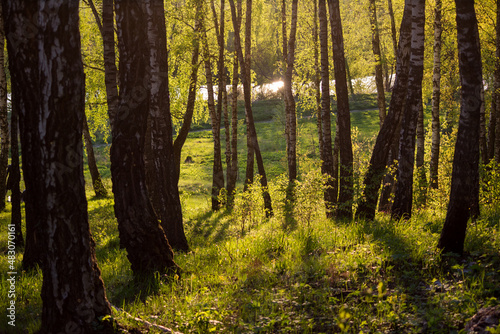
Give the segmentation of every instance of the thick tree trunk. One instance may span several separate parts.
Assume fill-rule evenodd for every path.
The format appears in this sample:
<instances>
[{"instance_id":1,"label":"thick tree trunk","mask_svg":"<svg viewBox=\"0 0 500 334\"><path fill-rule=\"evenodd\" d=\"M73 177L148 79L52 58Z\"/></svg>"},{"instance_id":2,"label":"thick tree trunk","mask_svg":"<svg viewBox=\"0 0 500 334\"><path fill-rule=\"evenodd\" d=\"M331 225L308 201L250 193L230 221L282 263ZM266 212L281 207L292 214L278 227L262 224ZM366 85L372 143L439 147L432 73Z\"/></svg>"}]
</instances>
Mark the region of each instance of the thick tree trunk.
<instances>
[{"instance_id":1,"label":"thick tree trunk","mask_svg":"<svg viewBox=\"0 0 500 334\"><path fill-rule=\"evenodd\" d=\"M0 212L5 208L5 202L7 174L10 144L10 139L7 106L7 82L4 64L5 64L4 50L5 48L5 35L2 17L2 8L0 5Z\"/></svg>"},{"instance_id":2,"label":"thick tree trunk","mask_svg":"<svg viewBox=\"0 0 500 334\"><path fill-rule=\"evenodd\" d=\"M410 63L408 85L408 91L403 119L401 129L396 187L394 202L392 208L392 217L396 219L404 218L411 219L413 196L413 180L415 156L415 148L416 144L415 140L418 116L422 103L422 86L424 59L424 55L425 33L424 29L425 23L425 0L414 0L412 14L412 34Z\"/></svg>"},{"instance_id":3,"label":"thick tree trunk","mask_svg":"<svg viewBox=\"0 0 500 334\"><path fill-rule=\"evenodd\" d=\"M251 98L251 81L250 72L251 50L251 24L252 0L247 0L245 31L245 58L242 50L238 22L234 0L230 0L232 19L235 32L235 36L236 50L238 54L238 58L241 68L247 123L247 147L248 151L247 158L247 170L245 184L246 186L253 181L253 154L255 153L260 180L263 191L264 203L267 217L272 215L272 208L271 199L267 187L267 179L259 146L253 116Z\"/></svg>"},{"instance_id":4,"label":"thick tree trunk","mask_svg":"<svg viewBox=\"0 0 500 334\"><path fill-rule=\"evenodd\" d=\"M91 176L93 189L97 198L107 197L107 192L102 182L101 176L97 166L90 133L87 120L86 115L85 116L83 126L83 134L87 156L89 171Z\"/></svg>"},{"instance_id":5,"label":"thick tree trunk","mask_svg":"<svg viewBox=\"0 0 500 334\"><path fill-rule=\"evenodd\" d=\"M39 217L40 227L37 237L43 250L42 320L42 333L68 332L69 328L74 332L96 333L95 324L99 324L104 316L111 316L111 309L106 297L95 255L94 244L89 229L83 172L82 128L84 117L84 76L80 50L78 3L70 1L55 1L31 2L3 0L8 38L8 46L15 108L19 108L24 166L26 168L25 181L30 193L29 200L37 203L34 213ZM32 167L38 170L36 178L31 171ZM27 31L37 31L38 35L28 35ZM32 17L44 18L33 22ZM43 16L39 8L44 8Z\"/></svg>"},{"instance_id":6,"label":"thick tree trunk","mask_svg":"<svg viewBox=\"0 0 500 334\"><path fill-rule=\"evenodd\" d=\"M434 12L434 35L433 58L433 78L432 85L433 89L432 94L432 139L430 165L430 188L434 189L438 189L439 183L438 173L439 165L440 143L440 133L441 129L440 122L440 98L441 94L440 90L441 86L441 61L442 27L442 0L436 0Z\"/></svg>"},{"instance_id":7,"label":"thick tree trunk","mask_svg":"<svg viewBox=\"0 0 500 334\"><path fill-rule=\"evenodd\" d=\"M321 171L328 176L324 197L326 208L326 214L328 218L332 218L334 213L334 206L337 200L337 193L333 187L333 183L337 178L334 172L334 162L332 148L330 109L329 65L328 46L328 22L326 4L326 0L318 0L319 31L321 68L321 123L323 149L323 153L321 157L322 162Z\"/></svg>"},{"instance_id":8,"label":"thick tree trunk","mask_svg":"<svg viewBox=\"0 0 500 334\"><path fill-rule=\"evenodd\" d=\"M370 0L369 3L370 21L372 37L372 48L374 56L375 64L375 79L377 90L377 100L379 111L380 125L381 127L386 116L386 105L385 96L383 75L382 70L382 58L380 48L380 39L378 25L376 6L375 0Z\"/></svg>"},{"instance_id":9,"label":"thick tree trunk","mask_svg":"<svg viewBox=\"0 0 500 334\"><path fill-rule=\"evenodd\" d=\"M20 186L21 174L20 176L19 155L19 136L18 107L13 105L11 116L11 158L10 179L12 187L11 188L11 201L12 205L11 216L11 223L15 228L15 244L16 248L24 248L24 241L22 231L21 195Z\"/></svg>"},{"instance_id":10,"label":"thick tree trunk","mask_svg":"<svg viewBox=\"0 0 500 334\"><path fill-rule=\"evenodd\" d=\"M339 0L328 0L330 12L331 31L332 37L334 67L336 91L337 103L337 130L339 141L339 157L340 155L339 174L340 175L338 205L336 215L339 218L352 219L353 189L353 156L351 136L349 101L348 90L347 86L343 38Z\"/></svg>"},{"instance_id":11,"label":"thick tree trunk","mask_svg":"<svg viewBox=\"0 0 500 334\"><path fill-rule=\"evenodd\" d=\"M481 98L480 93L482 82L482 68L478 29L473 0L456 0L456 9L457 33L461 87L461 109L453 166L450 199L447 214L438 244L438 248L445 252L463 253L467 226L467 222L478 205L479 177L479 143Z\"/></svg>"},{"instance_id":12,"label":"thick tree trunk","mask_svg":"<svg viewBox=\"0 0 500 334\"><path fill-rule=\"evenodd\" d=\"M408 83L408 73L410 53L411 35L412 0L406 0L404 12L400 30L400 37L397 61L396 77L388 113L383 125L377 137L366 175L364 179L365 188L357 210L356 217L374 220L380 185L384 175L390 149L395 135L401 120L406 99Z\"/></svg>"},{"instance_id":13,"label":"thick tree trunk","mask_svg":"<svg viewBox=\"0 0 500 334\"><path fill-rule=\"evenodd\" d=\"M168 60L166 40L166 31L164 11L164 5L162 0L145 0L148 20L148 40L151 51L150 61L151 73L151 91L149 115L148 120L149 136L146 137L145 154L146 178L147 186L152 205L157 215L160 219L161 225L170 244L175 249L186 251L190 250L184 232L182 211L175 170L174 161L173 132L170 108L170 101L168 77Z\"/></svg>"},{"instance_id":14,"label":"thick tree trunk","mask_svg":"<svg viewBox=\"0 0 500 334\"><path fill-rule=\"evenodd\" d=\"M146 181L144 161L144 143L151 96L150 75L150 49L147 32L147 20L145 9L140 4L129 2L125 0L116 0L115 5L120 57L120 91L118 108L112 123L111 169L113 185L113 192L115 196L115 214L117 218L121 246L127 249L127 254L134 274L147 274L155 272L165 272L172 269L178 269L173 260L173 252L158 221L150 201L146 187Z\"/></svg>"}]
</instances>

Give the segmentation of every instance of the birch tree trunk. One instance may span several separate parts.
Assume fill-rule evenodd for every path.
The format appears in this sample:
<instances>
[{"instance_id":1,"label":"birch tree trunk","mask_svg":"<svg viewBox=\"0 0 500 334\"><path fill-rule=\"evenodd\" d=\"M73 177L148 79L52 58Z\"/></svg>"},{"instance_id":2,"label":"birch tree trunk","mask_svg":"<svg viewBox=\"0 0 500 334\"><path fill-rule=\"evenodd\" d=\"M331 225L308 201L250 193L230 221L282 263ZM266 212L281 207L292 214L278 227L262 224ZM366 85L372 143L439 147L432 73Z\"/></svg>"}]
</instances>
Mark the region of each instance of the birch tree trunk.
<instances>
[{"instance_id":1,"label":"birch tree trunk","mask_svg":"<svg viewBox=\"0 0 500 334\"><path fill-rule=\"evenodd\" d=\"M404 12L400 30L400 36L397 61L396 77L388 113L383 125L377 137L364 182L365 187L356 212L356 217L370 220L374 220L380 185L384 175L389 153L394 137L398 135L396 132L400 124L406 99L408 83L408 74L410 53L411 37L412 0L406 0Z\"/></svg>"},{"instance_id":2,"label":"birch tree trunk","mask_svg":"<svg viewBox=\"0 0 500 334\"><path fill-rule=\"evenodd\" d=\"M439 185L438 171L439 167L440 141L440 133L441 129L440 122L441 71L441 61L442 27L442 0L436 0L434 12L434 35L433 58L433 80L432 85L433 89L432 94L432 139L430 165L430 188L434 189L438 189Z\"/></svg>"},{"instance_id":3,"label":"birch tree trunk","mask_svg":"<svg viewBox=\"0 0 500 334\"><path fill-rule=\"evenodd\" d=\"M115 214L117 218L120 237L120 245L126 249L132 270L136 275L177 270L177 266L173 260L173 253L152 207L146 186L146 180L144 160L144 147L147 122L150 107L151 89L150 46L148 42L146 9L139 4L121 0L116 0L115 5L120 57L120 91L118 108L112 124L111 170L115 200Z\"/></svg>"},{"instance_id":4,"label":"birch tree trunk","mask_svg":"<svg viewBox=\"0 0 500 334\"><path fill-rule=\"evenodd\" d=\"M482 82L482 66L479 46L479 36L473 0L456 0L456 11L457 33L461 87L461 109L453 166L450 199L445 221L438 244L438 248L445 252L463 253L467 226L467 222L478 206L479 178L479 142L481 98L480 94Z\"/></svg>"},{"instance_id":5,"label":"birch tree trunk","mask_svg":"<svg viewBox=\"0 0 500 334\"><path fill-rule=\"evenodd\" d=\"M347 219L352 220L353 188L353 156L351 136L351 126L350 119L349 100L346 76L346 72L343 37L339 0L328 0L330 12L331 32L332 38L334 67L336 91L337 103L337 129L339 144L339 152L340 162L339 166L340 172L338 205L336 213L337 218Z\"/></svg>"},{"instance_id":6,"label":"birch tree trunk","mask_svg":"<svg viewBox=\"0 0 500 334\"><path fill-rule=\"evenodd\" d=\"M375 0L370 0L369 3L370 21L372 37L372 48L374 56L375 66L375 79L377 90L377 100L379 111L380 125L381 127L386 116L386 105L385 98L384 83L382 69L382 58L380 48L380 40L378 24L376 6Z\"/></svg>"},{"instance_id":7,"label":"birch tree trunk","mask_svg":"<svg viewBox=\"0 0 500 334\"><path fill-rule=\"evenodd\" d=\"M41 295L43 304L42 311L42 333L55 333L72 331L86 333L96 333L94 325L104 323L102 317L111 316L111 309L105 294L104 286L96 260L94 245L89 228L83 171L82 127L84 118L85 99L83 65L80 52L79 15L78 1L3 1L5 13L14 107L19 109L20 122L26 185L29 192L29 200L36 203L34 212L39 218L40 227L37 234L41 247L43 281ZM107 323L106 330L112 331L112 323Z\"/></svg>"},{"instance_id":8,"label":"birch tree trunk","mask_svg":"<svg viewBox=\"0 0 500 334\"><path fill-rule=\"evenodd\" d=\"M415 140L418 116L422 101L422 84L424 60L424 55L425 33L424 29L425 23L425 0L414 0L412 12L411 52L409 68L408 91L403 119L402 121L399 148L398 168L394 201L392 208L392 217L397 220L401 218L410 219L412 214L413 184L413 178L415 158Z\"/></svg>"},{"instance_id":9,"label":"birch tree trunk","mask_svg":"<svg viewBox=\"0 0 500 334\"><path fill-rule=\"evenodd\" d=\"M321 124L323 149L323 153L321 157L322 162L321 171L328 176L324 197L326 208L326 214L328 218L332 218L334 214L334 206L337 200L337 193L332 184L336 181L337 177L334 173L334 161L332 147L330 108L329 61L328 50L328 22L326 4L326 0L318 0L319 31L321 66Z\"/></svg>"},{"instance_id":10,"label":"birch tree trunk","mask_svg":"<svg viewBox=\"0 0 500 334\"><path fill-rule=\"evenodd\" d=\"M151 50L149 59L151 71L151 85L150 106L148 118L148 133L146 137L145 152L146 181L151 202L171 247L185 252L190 249L184 232L182 210L175 170L172 121L170 110L170 100L168 76L168 60L166 38L166 29L164 11L164 5L162 0L145 0L148 27L147 34L149 46Z\"/></svg>"}]
</instances>

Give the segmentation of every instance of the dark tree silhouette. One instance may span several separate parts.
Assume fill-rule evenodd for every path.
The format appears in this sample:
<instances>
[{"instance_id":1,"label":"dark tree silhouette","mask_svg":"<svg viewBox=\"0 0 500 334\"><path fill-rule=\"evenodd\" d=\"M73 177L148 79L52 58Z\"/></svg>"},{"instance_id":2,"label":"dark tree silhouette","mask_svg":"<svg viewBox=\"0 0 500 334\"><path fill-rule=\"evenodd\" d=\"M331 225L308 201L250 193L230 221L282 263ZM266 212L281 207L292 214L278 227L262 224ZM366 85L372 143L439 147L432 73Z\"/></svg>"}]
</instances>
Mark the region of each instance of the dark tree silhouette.
<instances>
[{"instance_id":1,"label":"dark tree silhouette","mask_svg":"<svg viewBox=\"0 0 500 334\"><path fill-rule=\"evenodd\" d=\"M482 68L478 29L474 6L474 0L456 0L456 17L459 58L459 65L461 84L461 109L453 165L450 200L445 221L437 247L445 252L463 253L468 219L477 213L479 193L479 142L481 98Z\"/></svg>"},{"instance_id":2,"label":"dark tree silhouette","mask_svg":"<svg viewBox=\"0 0 500 334\"><path fill-rule=\"evenodd\" d=\"M117 218L120 238L120 245L125 248L134 274L152 273L157 271L164 272L178 268L173 259L173 253L162 228L157 218L150 201L146 185L144 157L144 149L151 94L151 69L150 64L151 50L148 38L148 21L146 3L140 3L123 0L116 0L115 5L118 42L120 55L119 70L120 80L119 101L112 122L111 171L115 201L115 214Z\"/></svg>"},{"instance_id":3,"label":"dark tree silhouette","mask_svg":"<svg viewBox=\"0 0 500 334\"><path fill-rule=\"evenodd\" d=\"M89 227L83 173L82 127L84 118L85 98L83 65L80 53L79 14L78 2L70 1L34 1L9 1L3 1L8 40L9 63L11 76L14 108L18 108L23 152L23 169L30 202L36 203L32 208L40 225L36 235L41 248L43 282L41 294L43 303L41 333L77 332L96 333L95 325L100 323L102 318L111 315L111 309L105 294L104 286L96 260L94 246Z\"/></svg>"},{"instance_id":4,"label":"dark tree silhouette","mask_svg":"<svg viewBox=\"0 0 500 334\"><path fill-rule=\"evenodd\" d=\"M374 220L380 184L383 178L391 146L394 140L394 137L398 135L398 131L402 116L407 93L409 60L410 56L411 34L412 0L406 0L403 18L401 24L399 46L397 60L396 78L389 108L387 116L377 137L370 161L364 180L365 189L359 203L356 215L357 218L365 218L370 220Z\"/></svg>"},{"instance_id":5,"label":"dark tree silhouette","mask_svg":"<svg viewBox=\"0 0 500 334\"><path fill-rule=\"evenodd\" d=\"M339 152L340 162L338 207L335 215L340 218L352 219L353 189L353 156L351 136L349 101L346 76L346 72L342 26L339 0L328 0L330 13L331 30L333 50L334 70L336 91L337 103L337 133L339 144Z\"/></svg>"}]
</instances>

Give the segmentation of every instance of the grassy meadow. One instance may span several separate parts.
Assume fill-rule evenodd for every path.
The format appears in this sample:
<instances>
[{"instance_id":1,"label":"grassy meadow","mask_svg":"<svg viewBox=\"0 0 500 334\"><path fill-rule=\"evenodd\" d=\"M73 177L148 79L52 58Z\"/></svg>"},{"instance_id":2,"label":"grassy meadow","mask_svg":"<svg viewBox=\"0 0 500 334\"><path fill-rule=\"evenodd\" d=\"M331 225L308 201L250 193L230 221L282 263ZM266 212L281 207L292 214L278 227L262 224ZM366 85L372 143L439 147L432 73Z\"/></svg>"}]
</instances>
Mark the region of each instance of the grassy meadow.
<instances>
[{"instance_id":1,"label":"grassy meadow","mask_svg":"<svg viewBox=\"0 0 500 334\"><path fill-rule=\"evenodd\" d=\"M247 193L237 192L233 211L210 212L210 194L213 151L211 132L200 127L191 133L183 149L180 185L186 234L191 249L190 253L176 253L175 260L182 269L180 276L170 277L157 276L144 280L134 279L124 249L120 249L117 225L114 215L109 166L109 145L96 146L97 158L105 184L110 194L108 198L96 199L90 186L90 175L86 172L89 219L99 264L116 320L131 332L163 333L165 328L184 333L461 333L469 320L481 307L500 305L500 177L494 168L484 175L481 194L482 212L480 219L469 224L464 257L438 253L436 246L444 220L450 179L453 148L452 136L443 135L441 189L427 193L427 206L417 204L411 221L391 221L389 216L379 212L374 222L329 220L325 217L322 191L323 181L320 171L316 119L303 112L298 122L298 157L300 174L293 223L284 221L285 190L287 185L283 112L281 104L274 100L255 103L259 143L263 154L275 215L266 219L259 187L253 185ZM0 332L31 333L39 329L42 303L40 297L41 271L25 272L21 269L22 251L19 251L15 263L18 272L16 286L16 328L8 327L5 316L0 323ZM363 103L352 113L355 187L355 196L359 196L364 175L378 128L378 111ZM1 305L7 305L9 263L5 255L0 255ZM0 215L0 252L7 252L7 225L10 220L10 204ZM241 121L239 129L240 190L245 170L245 125ZM193 163L183 163L189 155Z\"/></svg>"}]
</instances>

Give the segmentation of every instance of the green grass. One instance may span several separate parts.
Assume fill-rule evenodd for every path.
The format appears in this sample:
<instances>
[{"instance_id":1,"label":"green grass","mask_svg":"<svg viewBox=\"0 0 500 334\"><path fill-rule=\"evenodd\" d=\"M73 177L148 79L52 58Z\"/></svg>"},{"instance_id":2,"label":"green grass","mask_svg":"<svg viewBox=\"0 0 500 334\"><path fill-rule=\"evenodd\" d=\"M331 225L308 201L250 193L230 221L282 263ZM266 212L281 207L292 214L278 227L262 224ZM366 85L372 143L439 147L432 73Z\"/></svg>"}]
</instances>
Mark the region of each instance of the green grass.
<instances>
[{"instance_id":1,"label":"green grass","mask_svg":"<svg viewBox=\"0 0 500 334\"><path fill-rule=\"evenodd\" d=\"M110 303L135 317L185 333L442 333L459 332L479 308L500 304L500 208L494 204L499 200L482 194L483 214L480 220L469 225L464 258L441 254L435 249L444 219L445 190L430 193L428 208L416 209L411 221L392 221L385 214L378 214L374 222L346 222L329 220L325 218L319 162L315 119L300 119L298 152L301 175L297 187L297 203L294 208L295 223L286 222L284 216L284 190L286 186L286 169L284 127L277 116L272 121L257 124L259 140L270 181L269 190L273 200L275 217L265 218L259 186L252 187L250 192L237 194L233 211L211 212L209 199L213 149L209 131L192 132L183 150L180 187L186 233L192 251L186 254L176 253L175 260L183 270L180 277L155 277L145 281L134 279L124 250L120 249L116 220L114 216L109 169L109 146L97 147L98 160L110 198L94 199L92 189L87 185L89 218L99 264ZM42 282L40 272L21 272L22 253L18 253L16 263L18 273L16 307L16 333L32 333L40 326L41 302L39 294ZM363 175L378 125L377 110L353 112L355 163L355 175ZM160 332L130 318L118 309L113 316L124 326L152 333ZM0 215L0 251L7 251L6 225L10 217L10 205ZM0 256L2 306L7 304L7 256ZM243 179L245 163L245 125L240 124L239 156L240 180ZM500 182L492 176L490 188L498 189ZM2 320L0 332L11 330ZM187 156L191 156L195 163L183 163ZM358 180L355 192L358 197L361 190ZM87 184L91 177L85 173ZM441 173L448 173L445 165Z\"/></svg>"}]
</instances>

